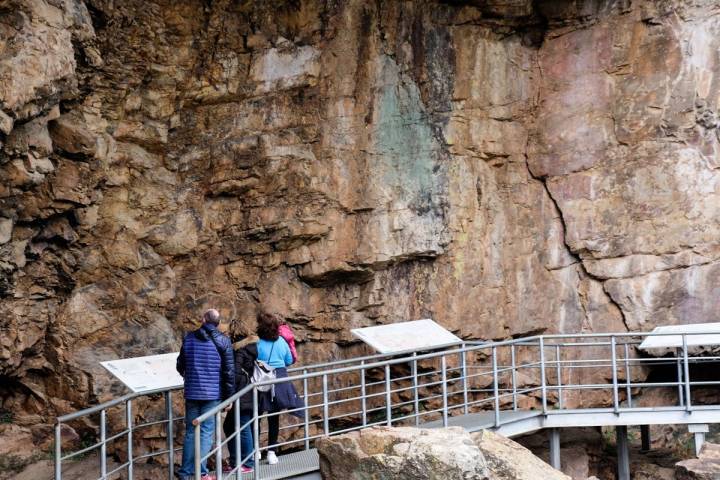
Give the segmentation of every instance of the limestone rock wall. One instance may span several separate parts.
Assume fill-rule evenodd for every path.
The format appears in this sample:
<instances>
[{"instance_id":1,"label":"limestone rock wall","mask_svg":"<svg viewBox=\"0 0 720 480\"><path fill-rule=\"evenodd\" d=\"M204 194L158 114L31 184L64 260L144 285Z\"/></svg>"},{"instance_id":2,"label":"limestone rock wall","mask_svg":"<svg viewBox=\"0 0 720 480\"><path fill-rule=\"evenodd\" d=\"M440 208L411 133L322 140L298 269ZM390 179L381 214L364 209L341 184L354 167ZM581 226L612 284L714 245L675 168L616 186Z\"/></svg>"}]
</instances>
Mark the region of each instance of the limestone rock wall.
<instances>
[{"instance_id":1,"label":"limestone rock wall","mask_svg":"<svg viewBox=\"0 0 720 480\"><path fill-rule=\"evenodd\" d=\"M301 359L307 363L357 354L361 349L348 334L351 328L429 316L466 339L499 339L528 333L645 330L661 323L690 323L716 320L720 269L717 234L720 212L718 138L720 8L711 0L394 2L336 1L238 2L62 0L5 0L0 6L0 405L29 426L120 392L98 365L99 360L174 350L205 307L218 306L236 334L253 330L255 312L262 307L281 313L297 329Z\"/></svg>"}]
</instances>

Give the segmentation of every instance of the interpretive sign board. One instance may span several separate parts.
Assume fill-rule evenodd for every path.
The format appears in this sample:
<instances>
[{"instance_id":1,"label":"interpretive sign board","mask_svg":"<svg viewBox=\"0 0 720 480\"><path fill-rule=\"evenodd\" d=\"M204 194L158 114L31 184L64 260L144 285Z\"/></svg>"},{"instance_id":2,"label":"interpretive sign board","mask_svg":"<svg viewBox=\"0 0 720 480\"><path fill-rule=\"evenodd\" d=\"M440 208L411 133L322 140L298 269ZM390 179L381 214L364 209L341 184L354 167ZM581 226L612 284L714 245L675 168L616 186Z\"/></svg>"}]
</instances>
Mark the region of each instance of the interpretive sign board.
<instances>
[{"instance_id":1,"label":"interpretive sign board","mask_svg":"<svg viewBox=\"0 0 720 480\"><path fill-rule=\"evenodd\" d=\"M678 335L663 335L647 336L640 345L639 348L644 350L665 348L663 349L683 347L683 343L682 334L686 334L686 341L688 346L705 346L720 345L720 323L704 323L700 324L677 325L656 327L652 333L676 334Z\"/></svg>"},{"instance_id":2,"label":"interpretive sign board","mask_svg":"<svg viewBox=\"0 0 720 480\"><path fill-rule=\"evenodd\" d=\"M183 379L176 370L176 362L179 352L171 353L100 362L102 366L117 378L131 390L136 393L183 386Z\"/></svg>"},{"instance_id":3,"label":"interpretive sign board","mask_svg":"<svg viewBox=\"0 0 720 480\"><path fill-rule=\"evenodd\" d=\"M463 343L461 339L430 319L410 321L377 326L361 328L350 330L353 335L369 345L378 352L384 354L395 354L421 351L441 348Z\"/></svg>"}]
</instances>

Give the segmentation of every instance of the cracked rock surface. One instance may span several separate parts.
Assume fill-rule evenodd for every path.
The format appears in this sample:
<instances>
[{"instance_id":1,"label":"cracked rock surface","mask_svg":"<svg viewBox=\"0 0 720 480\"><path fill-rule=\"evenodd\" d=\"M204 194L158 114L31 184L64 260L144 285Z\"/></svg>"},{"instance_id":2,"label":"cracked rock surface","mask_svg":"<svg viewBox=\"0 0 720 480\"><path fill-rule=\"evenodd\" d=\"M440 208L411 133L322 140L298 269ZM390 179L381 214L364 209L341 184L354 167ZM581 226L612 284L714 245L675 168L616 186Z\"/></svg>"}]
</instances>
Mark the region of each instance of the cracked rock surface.
<instances>
[{"instance_id":1,"label":"cracked rock surface","mask_svg":"<svg viewBox=\"0 0 720 480\"><path fill-rule=\"evenodd\" d=\"M536 333L648 330L657 325L714 321L720 306L720 169L718 115L720 96L720 6L710 0L394 2L338 1L237 2L61 0L7 0L0 4L0 333L0 409L11 413L16 423L39 431L57 415L108 399L123 391L100 367L98 361L177 350L182 332L193 327L202 309L215 305L228 318L232 333L249 333L260 307L281 313L296 329L302 362L310 363L367 353L350 337L351 328L430 317L465 339L499 339ZM566 405L598 400L567 397Z\"/></svg>"}]
</instances>

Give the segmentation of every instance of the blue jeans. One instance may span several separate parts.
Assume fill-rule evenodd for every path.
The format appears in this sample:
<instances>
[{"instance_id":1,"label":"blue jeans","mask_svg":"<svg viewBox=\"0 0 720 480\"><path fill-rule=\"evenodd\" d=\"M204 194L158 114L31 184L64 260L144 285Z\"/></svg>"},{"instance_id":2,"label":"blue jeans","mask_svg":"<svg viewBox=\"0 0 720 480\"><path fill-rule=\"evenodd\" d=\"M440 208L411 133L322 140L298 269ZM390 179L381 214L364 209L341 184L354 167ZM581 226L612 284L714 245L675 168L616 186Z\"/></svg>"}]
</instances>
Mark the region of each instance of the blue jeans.
<instances>
[{"instance_id":1,"label":"blue jeans","mask_svg":"<svg viewBox=\"0 0 720 480\"><path fill-rule=\"evenodd\" d=\"M243 465L249 468L254 468L254 454L247 458L254 450L253 436L252 434L253 424L251 423L243 429L242 426L249 422L253 418L251 414L245 414L241 413L240 418L240 442L241 452L240 450L241 460L244 459ZM227 415L223 426L224 432L226 437L230 437L235 431L235 427L234 406ZM236 465L235 450L235 445L236 437L232 437L228 442L229 458L229 462L233 467Z\"/></svg>"},{"instance_id":2,"label":"blue jeans","mask_svg":"<svg viewBox=\"0 0 720 480\"><path fill-rule=\"evenodd\" d=\"M178 473L182 478L185 477L193 476L195 471L194 438L195 429L192 421L199 416L217 406L221 402L218 400L185 400L185 422L186 428L183 448L182 465ZM212 447L215 424L214 416L212 416L200 425L200 436L201 456L207 455ZM201 462L201 474L208 474L206 461Z\"/></svg>"}]
</instances>

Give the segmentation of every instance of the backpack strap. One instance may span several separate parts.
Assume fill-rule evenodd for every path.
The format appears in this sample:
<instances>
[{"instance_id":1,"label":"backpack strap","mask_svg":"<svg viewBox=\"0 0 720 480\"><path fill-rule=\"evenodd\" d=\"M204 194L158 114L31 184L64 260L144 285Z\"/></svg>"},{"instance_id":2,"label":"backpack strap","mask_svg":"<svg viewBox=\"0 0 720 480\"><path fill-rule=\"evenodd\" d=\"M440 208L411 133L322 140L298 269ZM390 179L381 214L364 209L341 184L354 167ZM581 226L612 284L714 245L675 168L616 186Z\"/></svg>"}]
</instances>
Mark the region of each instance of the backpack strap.
<instances>
[{"instance_id":1,"label":"backpack strap","mask_svg":"<svg viewBox=\"0 0 720 480\"><path fill-rule=\"evenodd\" d=\"M213 332L209 331L208 334L217 351L219 356L220 356L221 363L222 365L223 357L223 351L220 346L215 339L215 337L213 334Z\"/></svg>"},{"instance_id":2,"label":"backpack strap","mask_svg":"<svg viewBox=\"0 0 720 480\"><path fill-rule=\"evenodd\" d=\"M268 363L270 362L270 358L271 358L275 343L279 340L279 339L275 341L272 344L268 359Z\"/></svg>"}]
</instances>

